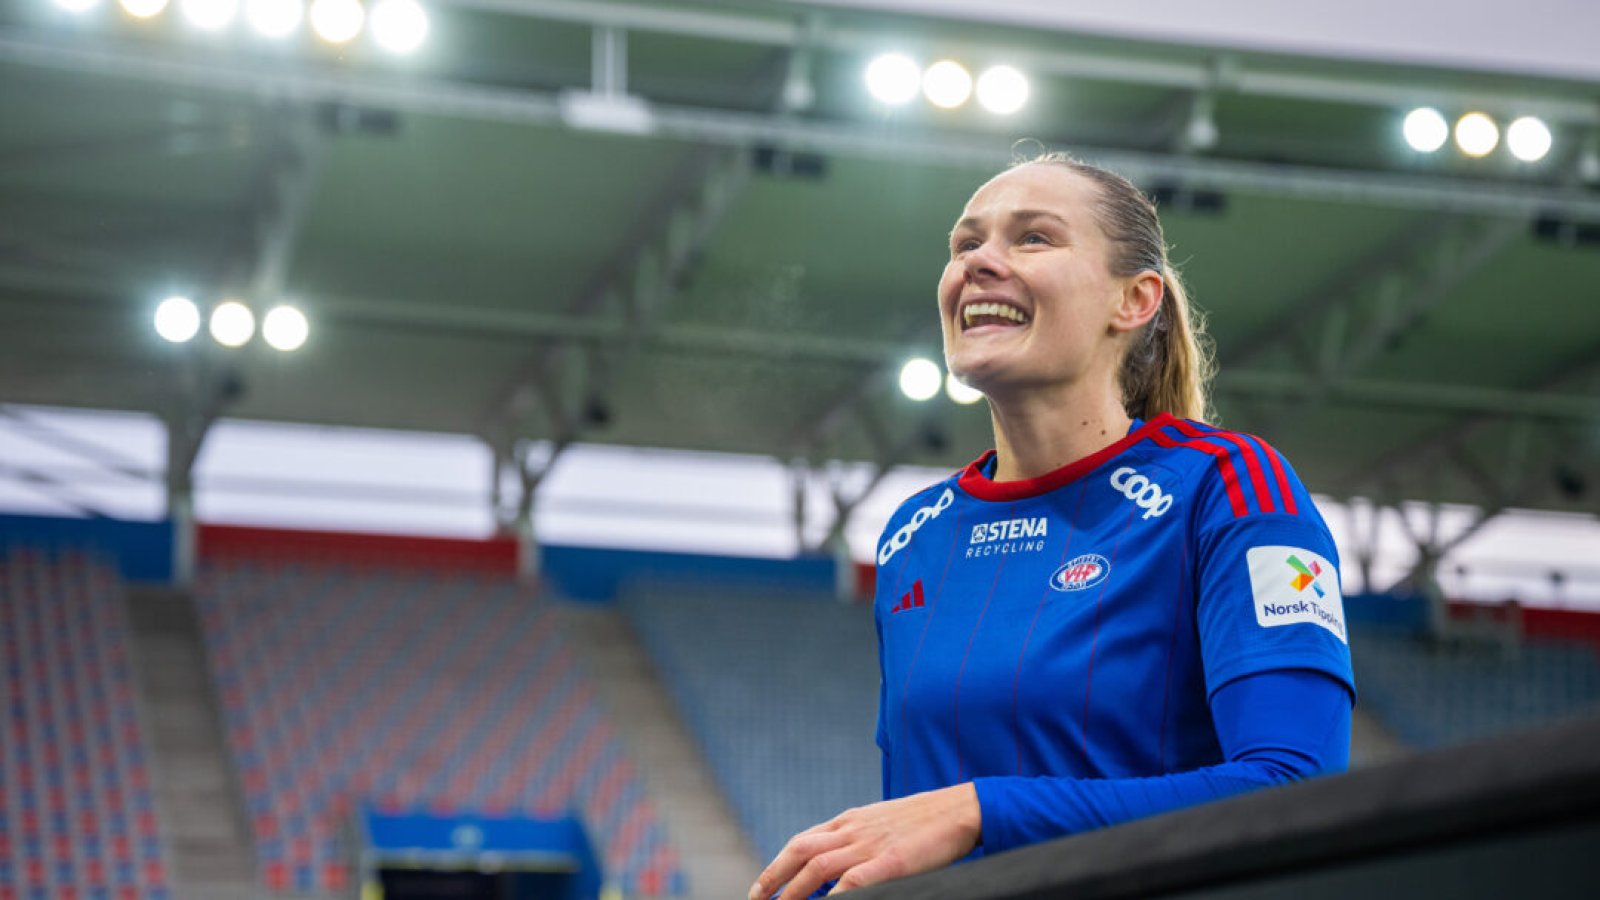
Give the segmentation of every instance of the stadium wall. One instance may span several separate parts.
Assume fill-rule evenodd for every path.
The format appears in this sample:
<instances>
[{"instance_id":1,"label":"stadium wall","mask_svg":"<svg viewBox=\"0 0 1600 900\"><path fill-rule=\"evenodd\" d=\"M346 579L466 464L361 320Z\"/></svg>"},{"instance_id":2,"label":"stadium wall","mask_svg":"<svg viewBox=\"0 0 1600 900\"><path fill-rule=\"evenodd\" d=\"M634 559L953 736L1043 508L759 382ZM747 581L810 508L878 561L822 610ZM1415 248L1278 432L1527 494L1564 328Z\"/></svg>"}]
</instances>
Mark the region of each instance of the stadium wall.
<instances>
[{"instance_id":1,"label":"stadium wall","mask_svg":"<svg viewBox=\"0 0 1600 900\"><path fill-rule=\"evenodd\" d=\"M542 547L542 573L560 595L581 602L610 603L631 581L709 580L756 587L832 591L836 585L835 561L827 555L777 559L554 545ZM361 564L514 574L517 568L517 546L514 538L465 539L263 528L231 525L200 525L197 534L200 559L311 559ZM134 582L170 583L173 572L173 530L170 520L141 522L102 518L67 518L0 514L0 551L17 544L100 550L117 561L124 579ZM1532 638L1583 641L1600 653L1600 614L1584 610L1518 606L1524 635ZM1355 595L1345 599L1351 622L1393 626L1419 626L1424 621L1421 604L1382 595ZM1449 614L1456 619L1509 614L1509 607L1452 601ZM872 598L876 573L870 564L853 563L853 581L858 598Z\"/></svg>"}]
</instances>

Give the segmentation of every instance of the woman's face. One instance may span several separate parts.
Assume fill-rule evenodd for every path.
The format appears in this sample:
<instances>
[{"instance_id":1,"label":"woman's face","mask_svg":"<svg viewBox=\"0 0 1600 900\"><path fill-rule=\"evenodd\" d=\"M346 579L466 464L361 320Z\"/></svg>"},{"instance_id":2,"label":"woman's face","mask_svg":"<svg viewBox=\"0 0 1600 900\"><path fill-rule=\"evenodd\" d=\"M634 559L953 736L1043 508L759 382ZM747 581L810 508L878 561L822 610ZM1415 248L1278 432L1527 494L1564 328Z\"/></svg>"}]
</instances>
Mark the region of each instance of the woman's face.
<instances>
[{"instance_id":1,"label":"woman's face","mask_svg":"<svg viewBox=\"0 0 1600 900\"><path fill-rule=\"evenodd\" d=\"M1112 275L1109 265L1111 247L1095 217L1097 185L1063 166L1034 163L1012 169L992 179L971 197L950 236L950 257L938 286L946 365L960 379L992 396L1012 390L1062 385L1102 371L1112 378L1120 359L1118 311L1128 279Z\"/></svg>"}]
</instances>

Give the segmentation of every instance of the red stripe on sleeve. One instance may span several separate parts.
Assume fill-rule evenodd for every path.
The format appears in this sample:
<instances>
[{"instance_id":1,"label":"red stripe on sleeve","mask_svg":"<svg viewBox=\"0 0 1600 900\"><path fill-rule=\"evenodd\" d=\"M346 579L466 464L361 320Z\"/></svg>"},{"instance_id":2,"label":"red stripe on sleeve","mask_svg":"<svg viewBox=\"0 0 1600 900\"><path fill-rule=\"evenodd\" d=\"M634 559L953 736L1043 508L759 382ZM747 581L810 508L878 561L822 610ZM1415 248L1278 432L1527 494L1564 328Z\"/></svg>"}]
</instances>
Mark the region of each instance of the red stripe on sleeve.
<instances>
[{"instance_id":1,"label":"red stripe on sleeve","mask_svg":"<svg viewBox=\"0 0 1600 900\"><path fill-rule=\"evenodd\" d=\"M1208 437L1221 439L1240 447L1243 460L1257 499L1257 505L1261 512L1266 513L1276 512L1276 508L1266 481L1265 472L1252 444L1241 435L1227 431L1203 432L1187 421L1178 420L1173 424L1183 434L1192 438Z\"/></svg>"},{"instance_id":2,"label":"red stripe on sleeve","mask_svg":"<svg viewBox=\"0 0 1600 900\"><path fill-rule=\"evenodd\" d=\"M1262 439L1255 438L1262 446L1276 477L1285 510L1288 514L1298 515L1292 489L1281 459L1279 455L1272 446Z\"/></svg>"},{"instance_id":3,"label":"red stripe on sleeve","mask_svg":"<svg viewBox=\"0 0 1600 900\"><path fill-rule=\"evenodd\" d=\"M1170 448L1177 447L1185 447L1198 450L1216 457L1234 516L1243 517L1249 513L1227 450L1219 446L1198 440L1178 441L1157 430L1151 436L1159 446Z\"/></svg>"}]
</instances>

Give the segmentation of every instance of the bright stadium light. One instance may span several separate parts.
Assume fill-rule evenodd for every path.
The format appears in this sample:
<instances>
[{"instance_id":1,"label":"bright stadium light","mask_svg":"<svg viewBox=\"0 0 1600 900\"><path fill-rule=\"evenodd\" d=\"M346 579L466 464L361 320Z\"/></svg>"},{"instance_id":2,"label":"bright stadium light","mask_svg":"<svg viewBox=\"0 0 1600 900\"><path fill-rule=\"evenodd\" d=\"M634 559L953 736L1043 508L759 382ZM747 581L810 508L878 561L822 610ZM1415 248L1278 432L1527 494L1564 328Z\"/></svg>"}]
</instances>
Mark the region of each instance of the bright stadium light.
<instances>
[{"instance_id":1,"label":"bright stadium light","mask_svg":"<svg viewBox=\"0 0 1600 900\"><path fill-rule=\"evenodd\" d=\"M1433 153L1440 149L1449 138L1449 126L1445 118L1438 110L1427 107L1419 107L1408 113L1403 122L1402 129L1405 140L1413 150L1423 153Z\"/></svg>"},{"instance_id":2,"label":"bright stadium light","mask_svg":"<svg viewBox=\"0 0 1600 900\"><path fill-rule=\"evenodd\" d=\"M181 7L186 18L196 27L208 31L219 31L230 25L238 11L238 0L181 0Z\"/></svg>"},{"instance_id":3,"label":"bright stadium light","mask_svg":"<svg viewBox=\"0 0 1600 900\"><path fill-rule=\"evenodd\" d=\"M255 327L254 315L242 302L228 299L214 308L211 315L209 329L213 338L224 347L235 348L242 346L250 340L254 333Z\"/></svg>"},{"instance_id":4,"label":"bright stadium light","mask_svg":"<svg viewBox=\"0 0 1600 900\"><path fill-rule=\"evenodd\" d=\"M308 13L312 27L319 37L332 44L341 44L350 41L360 32L365 20L365 12L359 0L313 0Z\"/></svg>"},{"instance_id":5,"label":"bright stadium light","mask_svg":"<svg viewBox=\"0 0 1600 900\"><path fill-rule=\"evenodd\" d=\"M286 352L296 350L305 343L309 333L309 324L303 313L293 306L281 305L269 310L262 323L262 335L266 342L275 349Z\"/></svg>"},{"instance_id":6,"label":"bright stadium light","mask_svg":"<svg viewBox=\"0 0 1600 900\"><path fill-rule=\"evenodd\" d=\"M866 69L865 80L869 91L879 102L892 106L904 105L915 97L921 86L921 71L918 65L908 57L900 54L884 54L873 59Z\"/></svg>"},{"instance_id":7,"label":"bright stadium light","mask_svg":"<svg viewBox=\"0 0 1600 900\"><path fill-rule=\"evenodd\" d=\"M199 309L190 299L180 296L171 296L162 301L157 308L154 317L154 326L159 336L172 343L185 343L192 339L199 331L201 320Z\"/></svg>"},{"instance_id":8,"label":"bright stadium light","mask_svg":"<svg viewBox=\"0 0 1600 900\"><path fill-rule=\"evenodd\" d=\"M1499 129L1493 119L1481 112L1472 112L1462 116L1455 125L1454 133L1457 146L1465 155L1476 158L1482 157L1492 152L1499 142Z\"/></svg>"},{"instance_id":9,"label":"bright stadium light","mask_svg":"<svg viewBox=\"0 0 1600 900\"><path fill-rule=\"evenodd\" d=\"M931 65L923 74L921 83L924 96L932 103L940 108L951 109L962 106L972 94L973 80L968 71L958 63L951 60L942 60Z\"/></svg>"},{"instance_id":10,"label":"bright stadium light","mask_svg":"<svg viewBox=\"0 0 1600 900\"><path fill-rule=\"evenodd\" d=\"M303 0L245 0L246 17L255 31L262 36L271 39L278 39L286 37L297 29L303 20L305 15Z\"/></svg>"},{"instance_id":11,"label":"bright stadium light","mask_svg":"<svg viewBox=\"0 0 1600 900\"><path fill-rule=\"evenodd\" d=\"M1553 141L1549 128L1541 119L1531 116L1524 116L1513 121L1507 130L1506 138L1508 149L1518 159L1524 162L1536 162L1544 158L1551 148Z\"/></svg>"},{"instance_id":12,"label":"bright stadium light","mask_svg":"<svg viewBox=\"0 0 1600 900\"><path fill-rule=\"evenodd\" d=\"M904 364L899 377L899 385L903 393L911 399L919 402L929 400L939 392L943 379L939 367L933 362L924 358L915 358Z\"/></svg>"},{"instance_id":13,"label":"bright stadium light","mask_svg":"<svg viewBox=\"0 0 1600 900\"><path fill-rule=\"evenodd\" d=\"M371 28L375 40L386 49L395 53L404 54L415 50L427 36L429 25L427 14L415 0L381 0L373 9L371 16Z\"/></svg>"},{"instance_id":14,"label":"bright stadium light","mask_svg":"<svg viewBox=\"0 0 1600 900\"><path fill-rule=\"evenodd\" d=\"M1025 75L1011 66L999 65L990 68L981 74L977 81L976 88L977 99L984 108L995 114L1008 115L1017 112L1026 104L1030 91L1029 83Z\"/></svg>"},{"instance_id":15,"label":"bright stadium light","mask_svg":"<svg viewBox=\"0 0 1600 900\"><path fill-rule=\"evenodd\" d=\"M169 0L120 0L120 4L127 13L135 18L144 19L150 18L159 14L167 8Z\"/></svg>"},{"instance_id":16,"label":"bright stadium light","mask_svg":"<svg viewBox=\"0 0 1600 900\"><path fill-rule=\"evenodd\" d=\"M984 394L980 391L970 387L950 373L946 376L944 385L947 396L953 401L962 405L970 405L984 398Z\"/></svg>"},{"instance_id":17,"label":"bright stadium light","mask_svg":"<svg viewBox=\"0 0 1600 900\"><path fill-rule=\"evenodd\" d=\"M80 13L85 12L98 4L99 0L55 0L56 5L62 9L74 13Z\"/></svg>"}]
</instances>

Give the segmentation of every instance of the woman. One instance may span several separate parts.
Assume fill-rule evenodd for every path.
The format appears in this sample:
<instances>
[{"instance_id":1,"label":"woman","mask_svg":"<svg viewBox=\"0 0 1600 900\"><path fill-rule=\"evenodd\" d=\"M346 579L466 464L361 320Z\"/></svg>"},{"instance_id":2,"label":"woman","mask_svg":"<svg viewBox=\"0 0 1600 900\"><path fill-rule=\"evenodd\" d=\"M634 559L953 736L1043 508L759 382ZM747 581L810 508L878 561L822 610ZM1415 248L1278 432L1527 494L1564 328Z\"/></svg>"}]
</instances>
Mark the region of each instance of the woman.
<instances>
[{"instance_id":1,"label":"woman","mask_svg":"<svg viewBox=\"0 0 1600 900\"><path fill-rule=\"evenodd\" d=\"M838 891L1347 766L1353 688L1333 542L1302 484L1265 441L1204 425L1207 361L1152 205L1127 179L1062 155L1048 155L1004 171L975 192L952 233L950 258L938 288L947 367L989 398L996 447L961 472L907 500L887 524L878 554L877 620L882 677L877 741L883 752L885 801L848 811L794 837L759 877L749 896L805 897L834 879Z\"/></svg>"}]
</instances>

